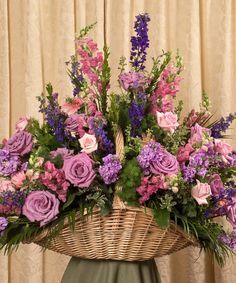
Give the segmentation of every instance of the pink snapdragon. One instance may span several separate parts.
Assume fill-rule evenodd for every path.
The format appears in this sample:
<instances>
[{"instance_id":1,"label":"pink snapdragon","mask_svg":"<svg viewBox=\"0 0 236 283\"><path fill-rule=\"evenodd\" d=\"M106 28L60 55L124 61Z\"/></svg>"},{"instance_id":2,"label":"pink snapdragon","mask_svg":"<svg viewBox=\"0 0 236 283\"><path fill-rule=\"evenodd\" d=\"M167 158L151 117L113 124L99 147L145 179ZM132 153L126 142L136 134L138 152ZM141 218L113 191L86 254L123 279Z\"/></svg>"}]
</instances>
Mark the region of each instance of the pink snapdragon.
<instances>
[{"instance_id":1,"label":"pink snapdragon","mask_svg":"<svg viewBox=\"0 0 236 283\"><path fill-rule=\"evenodd\" d=\"M178 162L183 162L187 160L189 160L190 155L194 150L194 149L190 143L187 143L184 147L180 147L177 154L177 158Z\"/></svg>"},{"instance_id":2,"label":"pink snapdragon","mask_svg":"<svg viewBox=\"0 0 236 283\"><path fill-rule=\"evenodd\" d=\"M176 94L179 90L180 86L180 82L183 78L178 75L178 70L180 70L173 65L168 65L163 71L160 77L160 78L157 89L156 89L155 93L157 97L163 97L167 95L176 96Z\"/></svg>"},{"instance_id":3,"label":"pink snapdragon","mask_svg":"<svg viewBox=\"0 0 236 283\"><path fill-rule=\"evenodd\" d=\"M57 193L59 199L63 202L67 201L66 200L67 195L67 191L69 187L69 182L66 181L64 173L62 169L57 169L54 164L49 161L48 161L44 164L44 168L45 172L40 176L40 181L48 188Z\"/></svg>"},{"instance_id":4,"label":"pink snapdragon","mask_svg":"<svg viewBox=\"0 0 236 283\"><path fill-rule=\"evenodd\" d=\"M97 87L98 91L100 91L102 86L101 82L99 77L101 73L103 64L104 63L103 56L102 52L98 51L97 45L92 39L88 38L84 38L84 39L78 41L78 47L77 52L80 57L81 71L88 77L90 84L90 85L94 86L93 85Z\"/></svg>"},{"instance_id":5,"label":"pink snapdragon","mask_svg":"<svg viewBox=\"0 0 236 283\"><path fill-rule=\"evenodd\" d=\"M141 182L141 184L136 190L139 194L141 196L139 199L140 204L143 204L150 199L151 195L155 193L159 190L166 190L167 188L167 184L165 181L165 176L162 174L158 175L157 175L150 177L142 177Z\"/></svg>"}]
</instances>

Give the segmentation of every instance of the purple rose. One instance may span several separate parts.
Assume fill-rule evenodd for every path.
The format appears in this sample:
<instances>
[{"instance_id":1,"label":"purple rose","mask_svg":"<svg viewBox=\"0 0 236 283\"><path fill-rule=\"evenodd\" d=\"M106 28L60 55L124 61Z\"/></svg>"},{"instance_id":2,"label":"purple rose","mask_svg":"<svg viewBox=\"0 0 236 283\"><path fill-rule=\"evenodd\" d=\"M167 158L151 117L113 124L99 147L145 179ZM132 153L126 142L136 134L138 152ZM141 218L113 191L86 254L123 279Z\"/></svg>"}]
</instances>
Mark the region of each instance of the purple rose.
<instances>
[{"instance_id":1,"label":"purple rose","mask_svg":"<svg viewBox=\"0 0 236 283\"><path fill-rule=\"evenodd\" d=\"M79 128L82 128L86 126L85 114L77 114L75 113L68 117L65 122L66 129L72 132L77 132Z\"/></svg>"},{"instance_id":2,"label":"purple rose","mask_svg":"<svg viewBox=\"0 0 236 283\"><path fill-rule=\"evenodd\" d=\"M234 202L228 206L226 210L227 220L231 223L234 228L236 227L236 198L234 198L236 197L232 198Z\"/></svg>"},{"instance_id":3,"label":"purple rose","mask_svg":"<svg viewBox=\"0 0 236 283\"><path fill-rule=\"evenodd\" d=\"M213 196L219 196L220 190L224 188L223 182L222 181L219 175L217 174L213 174L210 178L210 183L211 191Z\"/></svg>"},{"instance_id":4,"label":"purple rose","mask_svg":"<svg viewBox=\"0 0 236 283\"><path fill-rule=\"evenodd\" d=\"M81 153L76 155L71 158L64 160L63 171L64 169L66 179L75 185L82 188L89 187L96 175L93 169L93 165L94 161L90 159L90 157L85 153Z\"/></svg>"},{"instance_id":5,"label":"purple rose","mask_svg":"<svg viewBox=\"0 0 236 283\"><path fill-rule=\"evenodd\" d=\"M31 222L35 222L36 221L40 222L40 226L47 224L56 218L56 216L59 212L59 205L60 203L56 196L48 191L31 191L26 198L23 208L23 215L25 215Z\"/></svg>"},{"instance_id":6,"label":"purple rose","mask_svg":"<svg viewBox=\"0 0 236 283\"><path fill-rule=\"evenodd\" d=\"M11 137L6 143L4 149L8 150L11 154L12 155L19 155L23 156L23 155L28 153L32 150L33 144L33 138L31 134L27 132L23 131L19 132L18 132Z\"/></svg>"},{"instance_id":7,"label":"purple rose","mask_svg":"<svg viewBox=\"0 0 236 283\"><path fill-rule=\"evenodd\" d=\"M3 217L0 217L0 232L4 231L6 228L8 224L8 222L7 218Z\"/></svg>"},{"instance_id":8,"label":"purple rose","mask_svg":"<svg viewBox=\"0 0 236 283\"><path fill-rule=\"evenodd\" d=\"M172 175L177 174L178 170L178 162L175 156L166 151L162 151L161 155L155 160L151 161L150 166L150 170L153 174L157 174L162 173L168 175Z\"/></svg>"}]
</instances>

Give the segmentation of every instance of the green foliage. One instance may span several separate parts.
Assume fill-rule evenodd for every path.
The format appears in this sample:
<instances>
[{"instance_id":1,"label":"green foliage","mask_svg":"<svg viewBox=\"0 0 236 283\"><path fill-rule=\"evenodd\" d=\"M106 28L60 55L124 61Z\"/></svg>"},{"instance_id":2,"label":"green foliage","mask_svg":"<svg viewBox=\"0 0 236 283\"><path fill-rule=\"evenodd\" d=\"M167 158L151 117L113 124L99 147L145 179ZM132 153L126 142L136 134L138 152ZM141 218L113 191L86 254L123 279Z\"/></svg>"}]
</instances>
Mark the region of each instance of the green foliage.
<instances>
[{"instance_id":1,"label":"green foliage","mask_svg":"<svg viewBox=\"0 0 236 283\"><path fill-rule=\"evenodd\" d=\"M153 208L153 214L155 219L157 223L160 227L160 228L165 229L169 226L170 218L170 213L167 208L162 209L157 205L156 204Z\"/></svg>"},{"instance_id":2,"label":"green foliage","mask_svg":"<svg viewBox=\"0 0 236 283\"><path fill-rule=\"evenodd\" d=\"M93 29L97 22L96 22L92 24L87 26L84 28L80 30L79 34L76 34L76 39L81 39L87 35L90 31L91 30Z\"/></svg>"},{"instance_id":3,"label":"green foliage","mask_svg":"<svg viewBox=\"0 0 236 283\"><path fill-rule=\"evenodd\" d=\"M106 114L107 112L107 92L109 85L111 73L109 72L111 71L109 65L108 59L110 54L107 46L104 46L103 50L104 52L104 62L102 68L102 77L101 75L102 89L100 98L101 104L101 110L103 114Z\"/></svg>"},{"instance_id":4,"label":"green foliage","mask_svg":"<svg viewBox=\"0 0 236 283\"><path fill-rule=\"evenodd\" d=\"M157 58L153 58L153 66L151 72L151 81L149 84L149 85L146 90L146 93L149 94L153 93L153 92L156 88L158 84L158 79L162 72L169 63L171 60L171 53L169 52L165 52L163 51L162 55L158 56Z\"/></svg>"},{"instance_id":5,"label":"green foliage","mask_svg":"<svg viewBox=\"0 0 236 283\"><path fill-rule=\"evenodd\" d=\"M130 160L127 160L124 166L124 168L120 176L120 178L118 182L119 186L122 187L122 191L118 193L118 194L125 203L126 201L129 205L133 205L135 206L139 205L138 201L138 197L136 192L136 188L140 185L141 173L142 173L137 161L136 158L134 158Z\"/></svg>"}]
</instances>

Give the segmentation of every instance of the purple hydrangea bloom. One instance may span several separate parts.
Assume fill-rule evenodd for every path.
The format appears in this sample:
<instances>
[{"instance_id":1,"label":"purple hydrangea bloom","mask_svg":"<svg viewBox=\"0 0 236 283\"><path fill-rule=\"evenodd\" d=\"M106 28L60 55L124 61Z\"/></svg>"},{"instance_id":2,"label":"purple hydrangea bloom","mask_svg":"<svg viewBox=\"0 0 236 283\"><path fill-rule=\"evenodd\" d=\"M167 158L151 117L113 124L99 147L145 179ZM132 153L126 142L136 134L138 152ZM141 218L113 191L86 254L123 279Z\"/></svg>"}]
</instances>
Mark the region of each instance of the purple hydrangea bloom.
<instances>
[{"instance_id":1,"label":"purple hydrangea bloom","mask_svg":"<svg viewBox=\"0 0 236 283\"><path fill-rule=\"evenodd\" d=\"M6 176L10 176L20 170L22 165L21 161L19 156L16 155L12 156L9 151L4 149L0 149L0 175Z\"/></svg>"},{"instance_id":2,"label":"purple hydrangea bloom","mask_svg":"<svg viewBox=\"0 0 236 283\"><path fill-rule=\"evenodd\" d=\"M132 49L131 47L130 62L131 64L137 71L142 70L145 68L144 63L146 60L146 54L147 56L146 50L149 46L148 31L148 23L150 20L148 14L139 14L136 18L135 24L134 27L136 34L136 36L132 36L131 39Z\"/></svg>"},{"instance_id":3,"label":"purple hydrangea bloom","mask_svg":"<svg viewBox=\"0 0 236 283\"><path fill-rule=\"evenodd\" d=\"M118 175L120 171L122 168L121 162L119 161L115 155L110 154L108 155L102 159L104 163L104 164L99 167L99 173L103 179L106 184L110 184L116 182L118 179Z\"/></svg>"},{"instance_id":4,"label":"purple hydrangea bloom","mask_svg":"<svg viewBox=\"0 0 236 283\"><path fill-rule=\"evenodd\" d=\"M4 231L6 228L8 224L8 222L7 218L3 217L0 217L0 232Z\"/></svg>"}]
</instances>

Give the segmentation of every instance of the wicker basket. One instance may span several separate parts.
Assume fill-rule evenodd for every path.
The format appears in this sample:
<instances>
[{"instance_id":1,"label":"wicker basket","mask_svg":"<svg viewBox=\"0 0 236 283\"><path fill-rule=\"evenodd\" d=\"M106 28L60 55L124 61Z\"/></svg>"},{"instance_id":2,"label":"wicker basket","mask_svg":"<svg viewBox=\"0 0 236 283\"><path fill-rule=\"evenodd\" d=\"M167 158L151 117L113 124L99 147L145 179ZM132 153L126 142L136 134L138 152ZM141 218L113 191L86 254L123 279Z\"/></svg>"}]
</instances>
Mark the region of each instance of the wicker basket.
<instances>
[{"instance_id":1,"label":"wicker basket","mask_svg":"<svg viewBox=\"0 0 236 283\"><path fill-rule=\"evenodd\" d=\"M106 259L132 261L141 261L170 254L191 245L196 245L195 239L191 238L187 235L178 227L172 222L169 228L164 230L158 227L152 213L151 209L138 208L127 206L115 195L112 212L107 216L101 216L99 209L95 209L91 216L81 218L79 212L76 218L75 229L73 233L67 223L61 232L50 244L46 246L47 242L47 231L40 235L34 242L53 251L72 256L90 259ZM124 144L122 132L118 131L116 138L116 153L122 160L124 152Z\"/></svg>"}]
</instances>

